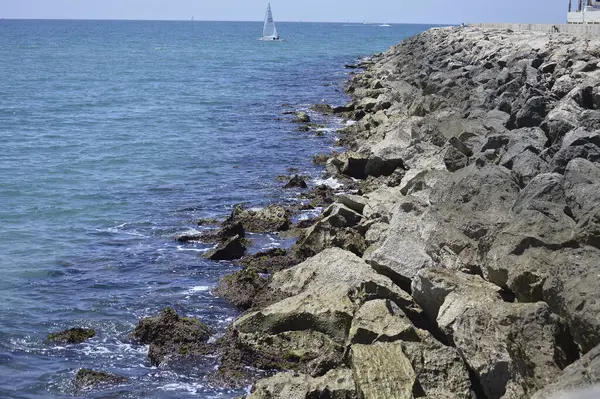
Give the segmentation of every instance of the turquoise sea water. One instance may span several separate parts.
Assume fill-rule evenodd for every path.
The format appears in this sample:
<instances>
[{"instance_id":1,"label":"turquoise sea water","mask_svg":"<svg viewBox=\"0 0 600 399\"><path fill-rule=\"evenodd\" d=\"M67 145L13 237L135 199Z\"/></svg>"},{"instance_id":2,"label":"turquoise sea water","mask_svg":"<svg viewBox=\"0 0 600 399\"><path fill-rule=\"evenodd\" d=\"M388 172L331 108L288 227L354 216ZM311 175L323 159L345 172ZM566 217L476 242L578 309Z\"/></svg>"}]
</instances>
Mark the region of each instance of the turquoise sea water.
<instances>
[{"instance_id":1,"label":"turquoise sea water","mask_svg":"<svg viewBox=\"0 0 600 399\"><path fill-rule=\"evenodd\" d=\"M386 28L373 25L290 23L277 24L284 42L259 42L262 22L0 21L0 398L73 398L69 383L80 367L111 371L130 378L130 383L112 390L86 393L80 397L174 398L197 397L232 397L241 392L211 387L205 376L217 363L211 358L192 366L151 368L146 358L147 347L133 346L127 338L140 317L153 315L169 304L184 315L195 316L221 331L239 314L224 301L211 295L210 290L222 275L236 269L232 264L204 261L200 255L209 245L176 243L174 235L197 227L195 219L226 216L236 202L258 207L276 201L293 201L297 193L282 190L275 178L291 167L317 179L322 171L310 164L312 155L332 150L334 133L318 135L297 132L282 104L299 110L323 101L337 105L347 101L341 88L348 72L342 65L386 48L430 26L398 25ZM46 334L75 326L95 327L97 336L83 344L66 347L46 343ZM256 249L283 244L275 236L256 236Z\"/></svg>"}]
</instances>

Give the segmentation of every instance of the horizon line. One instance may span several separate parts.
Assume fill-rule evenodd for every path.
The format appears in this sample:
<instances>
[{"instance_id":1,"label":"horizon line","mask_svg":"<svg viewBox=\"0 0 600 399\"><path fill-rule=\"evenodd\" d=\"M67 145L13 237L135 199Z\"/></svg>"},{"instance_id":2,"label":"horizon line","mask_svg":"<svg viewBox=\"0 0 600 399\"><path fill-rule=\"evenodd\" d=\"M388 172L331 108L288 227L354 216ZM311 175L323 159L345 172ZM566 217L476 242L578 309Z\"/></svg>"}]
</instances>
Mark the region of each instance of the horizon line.
<instances>
[{"instance_id":1,"label":"horizon line","mask_svg":"<svg viewBox=\"0 0 600 399\"><path fill-rule=\"evenodd\" d=\"M16 17L0 17L0 20L11 21L115 21L148 22L244 22L263 23L263 20L222 20L216 19L212 20L208 19L204 20L200 19L140 19L118 18L38 18ZM303 20L281 20L276 23L347 23L361 25L371 25L387 23L387 24L406 25L439 25L446 26L457 25L458 23L405 22L399 22L377 21L370 22L362 21L315 21L311 20L307 21Z\"/></svg>"}]
</instances>

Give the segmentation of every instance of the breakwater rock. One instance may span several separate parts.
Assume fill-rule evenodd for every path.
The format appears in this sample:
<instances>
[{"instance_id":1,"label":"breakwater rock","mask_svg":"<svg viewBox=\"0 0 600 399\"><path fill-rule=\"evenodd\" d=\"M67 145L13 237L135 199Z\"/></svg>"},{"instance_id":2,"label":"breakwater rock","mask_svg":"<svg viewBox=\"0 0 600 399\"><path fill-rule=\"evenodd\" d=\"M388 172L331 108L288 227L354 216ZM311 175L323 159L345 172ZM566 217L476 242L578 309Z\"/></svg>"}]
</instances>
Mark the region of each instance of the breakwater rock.
<instances>
[{"instance_id":1,"label":"breakwater rock","mask_svg":"<svg viewBox=\"0 0 600 399\"><path fill-rule=\"evenodd\" d=\"M537 397L597 382L598 372L589 372L595 363L600 343L600 66L600 40L567 35L468 28L431 29L359 64L363 71L352 76L346 88L352 101L332 111L357 122L340 132L348 152L332 155L326 163L328 174L353 183L357 194L337 196L318 221L303 232L294 250L306 261L275 273L264 284L282 300L248 311L232 325L230 336L259 357L285 359L271 368L282 372L256 383L249 398L468 398L511 399ZM250 358L245 366L257 367Z\"/></svg>"}]
</instances>

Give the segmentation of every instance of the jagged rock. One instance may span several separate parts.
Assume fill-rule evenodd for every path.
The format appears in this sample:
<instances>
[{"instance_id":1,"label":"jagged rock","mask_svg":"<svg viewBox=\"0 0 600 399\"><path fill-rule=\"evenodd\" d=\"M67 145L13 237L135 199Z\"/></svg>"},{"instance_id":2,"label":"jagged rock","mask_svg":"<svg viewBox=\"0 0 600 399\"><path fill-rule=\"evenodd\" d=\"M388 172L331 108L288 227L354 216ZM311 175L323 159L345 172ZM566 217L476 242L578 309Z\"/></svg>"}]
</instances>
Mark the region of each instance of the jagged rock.
<instances>
[{"instance_id":1,"label":"jagged rock","mask_svg":"<svg viewBox=\"0 0 600 399\"><path fill-rule=\"evenodd\" d=\"M448 149L444 157L444 162L448 171L453 172L459 170L467 166L468 162L468 157L466 156L460 151L453 146Z\"/></svg>"},{"instance_id":2,"label":"jagged rock","mask_svg":"<svg viewBox=\"0 0 600 399\"><path fill-rule=\"evenodd\" d=\"M125 383L129 380L125 377L102 371L98 371L82 368L77 373L74 379L73 384L74 389L78 392L111 387Z\"/></svg>"},{"instance_id":3,"label":"jagged rock","mask_svg":"<svg viewBox=\"0 0 600 399\"><path fill-rule=\"evenodd\" d=\"M240 205L236 206L227 221L240 222L246 231L255 232L267 232L284 231L288 230L291 225L290 215L289 211L280 205L273 204L261 209L245 209Z\"/></svg>"},{"instance_id":4,"label":"jagged rock","mask_svg":"<svg viewBox=\"0 0 600 399\"><path fill-rule=\"evenodd\" d=\"M444 333L450 336L452 335L452 328L457 319L469 308L476 307L486 303L502 301L499 287L489 283L479 276L466 274L455 270L438 268L428 268L420 271L413 280L411 287L414 300L419 304L431 320L435 320Z\"/></svg>"},{"instance_id":5,"label":"jagged rock","mask_svg":"<svg viewBox=\"0 0 600 399\"><path fill-rule=\"evenodd\" d=\"M318 398L347 399L358 399L353 377L351 370L344 368L331 371L321 377L314 378L308 375L289 372L279 373L272 377L261 380L255 384L251 394L245 398L250 399L295 399Z\"/></svg>"},{"instance_id":6,"label":"jagged rock","mask_svg":"<svg viewBox=\"0 0 600 399\"><path fill-rule=\"evenodd\" d=\"M419 395L429 398L450 399L474 399L475 397L470 379L469 372L456 348L444 345L437 340L426 330L416 329L419 340L402 341L403 352L410 361L416 374L418 385L415 389Z\"/></svg>"},{"instance_id":7,"label":"jagged rock","mask_svg":"<svg viewBox=\"0 0 600 399\"><path fill-rule=\"evenodd\" d=\"M194 318L180 317L172 308L168 307L162 312L158 316L142 318L138 325L132 333L132 337L142 344L150 344L148 356L152 365L157 366L164 361L180 357L194 357L208 354L213 351L213 347L207 342L213 332L211 328Z\"/></svg>"},{"instance_id":8,"label":"jagged rock","mask_svg":"<svg viewBox=\"0 0 600 399\"><path fill-rule=\"evenodd\" d=\"M69 329L56 333L50 333L48 336L48 342L58 343L73 344L81 343L90 338L94 337L96 333L94 329L90 329L84 328L77 327Z\"/></svg>"},{"instance_id":9,"label":"jagged rock","mask_svg":"<svg viewBox=\"0 0 600 399\"><path fill-rule=\"evenodd\" d=\"M372 344L376 342L391 342L399 340L420 340L411 322L397 306L389 300L378 299L364 303L356 313L352 322L349 334L349 344Z\"/></svg>"},{"instance_id":10,"label":"jagged rock","mask_svg":"<svg viewBox=\"0 0 600 399\"><path fill-rule=\"evenodd\" d=\"M541 96L536 96L527 100L525 104L522 109L517 112L515 122L517 127L528 127L539 126L544 119L547 113L547 99Z\"/></svg>"},{"instance_id":11,"label":"jagged rock","mask_svg":"<svg viewBox=\"0 0 600 399\"><path fill-rule=\"evenodd\" d=\"M425 242L422 238L418 227L423 217L423 207L417 200L405 200L397 209L392 218L384 241L377 249L365 255L365 260L378 272L389 277L397 284L406 287L410 285L410 281L420 269L432 267L436 264L425 250Z\"/></svg>"},{"instance_id":12,"label":"jagged rock","mask_svg":"<svg viewBox=\"0 0 600 399\"><path fill-rule=\"evenodd\" d=\"M348 194L343 194L338 197L336 201L340 203L354 211L362 215L364 209L367 204L367 198L358 195Z\"/></svg>"},{"instance_id":13,"label":"jagged rock","mask_svg":"<svg viewBox=\"0 0 600 399\"><path fill-rule=\"evenodd\" d=\"M572 230L575 224L572 218L565 212L566 202L564 191L562 187L563 176L557 174L543 174L537 176L524 188L515 202L512 219L493 242L487 256L486 273L489 280L500 286L507 286L515 293L518 299L526 301L533 301L542 300L541 293L541 287L548 275L553 273L552 268L545 263L533 262L529 257L529 249L536 248L545 248L549 250L556 250L570 245Z\"/></svg>"},{"instance_id":14,"label":"jagged rock","mask_svg":"<svg viewBox=\"0 0 600 399\"><path fill-rule=\"evenodd\" d=\"M204 232L197 235L191 235L190 237L186 237L193 241L199 240L201 241L215 243L225 243L230 239L236 236L243 238L245 237L245 231L243 225L239 222L235 222L227 220L221 224L221 228L215 231Z\"/></svg>"},{"instance_id":15,"label":"jagged rock","mask_svg":"<svg viewBox=\"0 0 600 399\"><path fill-rule=\"evenodd\" d=\"M236 235L224 242L218 245L218 247L205 253L204 256L209 259L217 261L220 260L233 260L238 259L244 256L247 250L245 240L238 235Z\"/></svg>"},{"instance_id":16,"label":"jagged rock","mask_svg":"<svg viewBox=\"0 0 600 399\"><path fill-rule=\"evenodd\" d=\"M584 392L573 391L574 389L596 387L595 395L590 394L589 399L597 397L599 393L597 389L600 382L600 346L597 346L580 359L563 370L563 371L557 379L534 394L530 399L545 399L551 397L555 399L574 399L579 398L583 399L588 397L582 395ZM571 390L571 396L565 391ZM563 396L556 395L562 392Z\"/></svg>"},{"instance_id":17,"label":"jagged rock","mask_svg":"<svg viewBox=\"0 0 600 399\"><path fill-rule=\"evenodd\" d=\"M555 172L563 173L567 165L572 159L579 158L583 158L593 162L600 162L600 136L597 132L591 133L582 128L581 128L568 132L564 137L561 148L560 149L553 158L552 163Z\"/></svg>"},{"instance_id":18,"label":"jagged rock","mask_svg":"<svg viewBox=\"0 0 600 399\"><path fill-rule=\"evenodd\" d=\"M355 344L351 346L351 360L353 373L357 389L361 398L383 399L388 398L413 398L416 381L416 376L411 364L405 355L401 343L376 343L372 345Z\"/></svg>"},{"instance_id":19,"label":"jagged rock","mask_svg":"<svg viewBox=\"0 0 600 399\"><path fill-rule=\"evenodd\" d=\"M459 139L456 137L451 137L449 141L449 144L454 148L466 156L467 158L472 156L473 155L473 151Z\"/></svg>"},{"instance_id":20,"label":"jagged rock","mask_svg":"<svg viewBox=\"0 0 600 399\"><path fill-rule=\"evenodd\" d=\"M346 227L352 227L359 223L362 218L361 214L340 203L334 203L322 212L325 218L329 218L329 222L332 226L341 228Z\"/></svg>"},{"instance_id":21,"label":"jagged rock","mask_svg":"<svg viewBox=\"0 0 600 399\"><path fill-rule=\"evenodd\" d=\"M306 188L308 187L306 183L303 178L298 175L294 175L285 185L284 188Z\"/></svg>"},{"instance_id":22,"label":"jagged rock","mask_svg":"<svg viewBox=\"0 0 600 399\"><path fill-rule=\"evenodd\" d=\"M334 213L317 222L303 233L294 247L294 249L301 257L306 258L314 255L327 248L336 247L348 250L356 254L362 255L366 249L366 244L363 237L355 230L346 226L350 223L356 224L360 219L360 215L338 203L335 209L345 208L342 214ZM349 221L346 217L350 218Z\"/></svg>"},{"instance_id":23,"label":"jagged rock","mask_svg":"<svg viewBox=\"0 0 600 399\"><path fill-rule=\"evenodd\" d=\"M275 274L271 283L271 287L279 290L289 295L296 295L304 291L327 291L329 286L338 283L345 285L349 291L362 291L361 301L380 299L389 299L402 309L407 316L412 317L420 315L421 311L407 294L392 283L388 278L377 273L363 260L352 253L338 248L330 248L296 266Z\"/></svg>"},{"instance_id":24,"label":"jagged rock","mask_svg":"<svg viewBox=\"0 0 600 399\"><path fill-rule=\"evenodd\" d=\"M560 367L566 364L556 364L555 359L563 357L561 345L569 344L559 339L560 325L545 303L514 303L494 302L466 309L453 326L453 337L455 345L471 369L476 374L486 396L491 399L527 397L540 388L554 381L560 373Z\"/></svg>"},{"instance_id":25,"label":"jagged rock","mask_svg":"<svg viewBox=\"0 0 600 399\"><path fill-rule=\"evenodd\" d=\"M405 170L407 169L402 158L397 158L387 159L377 156L371 156L368 160L365 166L364 172L366 176L371 176L375 177L384 176L390 176L396 169L400 168Z\"/></svg>"}]
</instances>

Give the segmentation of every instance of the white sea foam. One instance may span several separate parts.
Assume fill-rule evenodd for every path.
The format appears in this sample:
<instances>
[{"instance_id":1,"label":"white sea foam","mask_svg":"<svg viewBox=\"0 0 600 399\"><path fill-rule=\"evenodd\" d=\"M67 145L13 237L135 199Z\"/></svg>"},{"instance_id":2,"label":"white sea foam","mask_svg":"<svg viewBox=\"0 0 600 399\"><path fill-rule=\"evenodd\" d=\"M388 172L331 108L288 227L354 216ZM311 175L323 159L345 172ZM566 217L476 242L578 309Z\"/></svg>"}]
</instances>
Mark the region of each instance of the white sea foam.
<instances>
[{"instance_id":1,"label":"white sea foam","mask_svg":"<svg viewBox=\"0 0 600 399\"><path fill-rule=\"evenodd\" d=\"M176 247L178 251L188 251L195 252L204 253L216 248L217 246L218 245L214 245L210 247L204 248L192 248L181 245L179 245Z\"/></svg>"},{"instance_id":2,"label":"white sea foam","mask_svg":"<svg viewBox=\"0 0 600 399\"><path fill-rule=\"evenodd\" d=\"M327 179L315 179L314 182L315 185L325 185L333 189L335 189L339 188L343 186L338 180L332 177L331 177Z\"/></svg>"},{"instance_id":3,"label":"white sea foam","mask_svg":"<svg viewBox=\"0 0 600 399\"><path fill-rule=\"evenodd\" d=\"M189 293L202 292L209 291L210 289L210 287L208 286L195 286L188 290Z\"/></svg>"}]
</instances>

